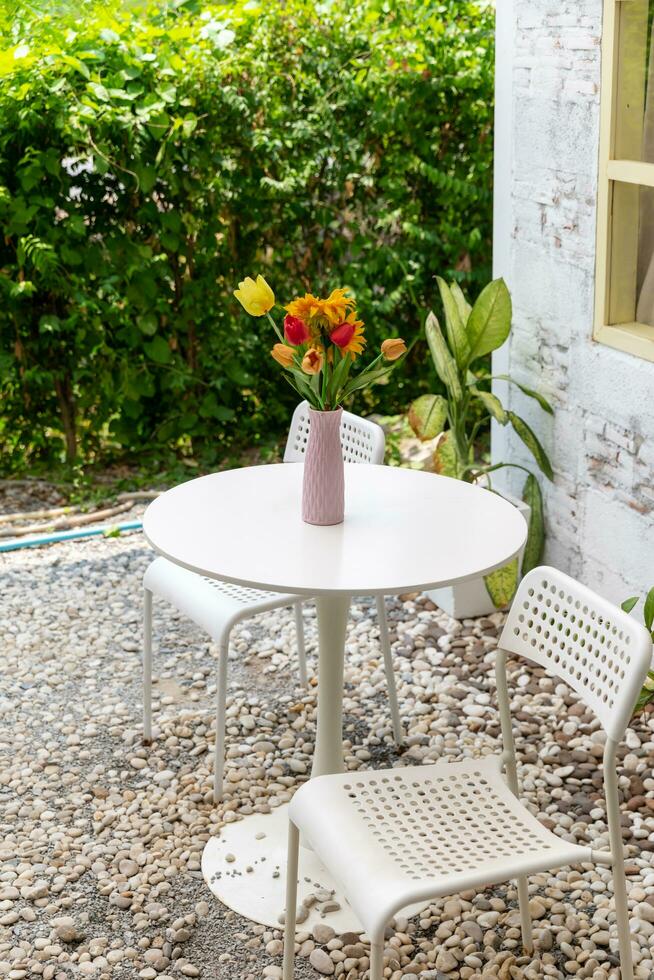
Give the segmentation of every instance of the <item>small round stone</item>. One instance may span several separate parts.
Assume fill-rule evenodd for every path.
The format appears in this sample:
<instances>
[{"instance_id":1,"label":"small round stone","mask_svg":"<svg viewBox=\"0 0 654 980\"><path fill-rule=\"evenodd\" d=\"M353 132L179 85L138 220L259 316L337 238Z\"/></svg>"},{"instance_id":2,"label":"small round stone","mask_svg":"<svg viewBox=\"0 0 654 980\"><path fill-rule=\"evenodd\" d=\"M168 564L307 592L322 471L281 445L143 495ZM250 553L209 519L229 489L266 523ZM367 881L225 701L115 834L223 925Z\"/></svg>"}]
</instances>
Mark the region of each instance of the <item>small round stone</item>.
<instances>
[{"instance_id":1,"label":"small round stone","mask_svg":"<svg viewBox=\"0 0 654 980\"><path fill-rule=\"evenodd\" d=\"M322 975L330 975L334 973L335 969L335 965L329 954L317 946L311 953L309 957L310 964Z\"/></svg>"}]
</instances>

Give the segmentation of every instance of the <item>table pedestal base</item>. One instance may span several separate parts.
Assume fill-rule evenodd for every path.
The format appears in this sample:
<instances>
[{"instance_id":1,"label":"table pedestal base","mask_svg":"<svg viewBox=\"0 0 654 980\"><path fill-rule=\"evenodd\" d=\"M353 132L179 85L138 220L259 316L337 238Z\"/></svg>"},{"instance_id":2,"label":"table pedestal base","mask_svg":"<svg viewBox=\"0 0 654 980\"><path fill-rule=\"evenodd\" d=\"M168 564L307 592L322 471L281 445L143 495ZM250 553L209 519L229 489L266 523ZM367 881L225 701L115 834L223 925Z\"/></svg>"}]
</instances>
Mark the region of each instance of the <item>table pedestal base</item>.
<instances>
[{"instance_id":1,"label":"table pedestal base","mask_svg":"<svg viewBox=\"0 0 654 980\"><path fill-rule=\"evenodd\" d=\"M222 828L219 836L211 838L206 844L202 859L203 876L214 895L225 905L243 917L266 926L283 929L279 919L285 908L288 820L288 805L282 805L269 814L253 814ZM332 927L338 936L347 933L362 934L363 928L340 888L312 849L301 846L299 856L298 907L308 895L317 895L324 900L311 905L307 919L297 925L297 932L311 931L316 924L323 923ZM423 901L402 911L402 915L415 916L429 904ZM337 910L322 912L325 897L340 906Z\"/></svg>"},{"instance_id":2,"label":"table pedestal base","mask_svg":"<svg viewBox=\"0 0 654 980\"><path fill-rule=\"evenodd\" d=\"M203 875L214 895L229 908L248 919L278 929L283 928L278 920L285 907L286 869L288 826L288 805L277 807L271 814L255 814L223 827L219 836L211 838L205 847L202 859ZM312 905L306 920L297 926L298 931L310 930L318 923L328 924L339 934L347 932L362 933L362 927L339 888L314 852L301 846L299 863L298 906L310 894L316 894L338 904L340 909L322 913L318 902Z\"/></svg>"}]
</instances>

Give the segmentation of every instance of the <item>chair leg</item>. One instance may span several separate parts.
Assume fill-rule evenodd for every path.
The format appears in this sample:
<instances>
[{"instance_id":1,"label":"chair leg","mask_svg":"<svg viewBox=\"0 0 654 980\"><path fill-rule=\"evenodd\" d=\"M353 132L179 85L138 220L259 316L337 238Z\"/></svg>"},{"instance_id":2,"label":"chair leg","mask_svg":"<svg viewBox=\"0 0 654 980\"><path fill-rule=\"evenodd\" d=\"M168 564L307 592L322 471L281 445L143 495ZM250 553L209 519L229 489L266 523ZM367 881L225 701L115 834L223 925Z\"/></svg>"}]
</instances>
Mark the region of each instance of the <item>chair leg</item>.
<instances>
[{"instance_id":1,"label":"chair leg","mask_svg":"<svg viewBox=\"0 0 654 980\"><path fill-rule=\"evenodd\" d=\"M620 952L621 980L633 980L634 976L626 881L624 866L624 847L622 837L616 762L617 743L609 737L605 746L603 767L604 771L605 796L607 809L610 849L612 857L612 867L616 918Z\"/></svg>"},{"instance_id":2,"label":"chair leg","mask_svg":"<svg viewBox=\"0 0 654 980\"><path fill-rule=\"evenodd\" d=\"M227 673L229 642L228 636L219 646L218 681L216 696L216 729L214 759L214 780L213 795L214 803L219 803L223 796L223 782L225 758L226 695L227 691Z\"/></svg>"},{"instance_id":3,"label":"chair leg","mask_svg":"<svg viewBox=\"0 0 654 980\"><path fill-rule=\"evenodd\" d=\"M383 935L380 937L373 937L371 944L371 956L369 976L371 980L383 980L383 956L384 944Z\"/></svg>"},{"instance_id":4,"label":"chair leg","mask_svg":"<svg viewBox=\"0 0 654 980\"><path fill-rule=\"evenodd\" d=\"M529 899L527 878L523 876L517 879L517 884L521 922L523 945L527 954L532 954L534 949L531 916L529 908Z\"/></svg>"},{"instance_id":5,"label":"chair leg","mask_svg":"<svg viewBox=\"0 0 654 980\"><path fill-rule=\"evenodd\" d=\"M296 601L294 605L296 632L296 638L298 661L300 680L302 686L306 688L308 683L307 676L307 667L304 628L304 626L301 601Z\"/></svg>"},{"instance_id":6,"label":"chair leg","mask_svg":"<svg viewBox=\"0 0 654 980\"><path fill-rule=\"evenodd\" d=\"M295 936L297 901L298 862L299 852L299 830L289 819L287 867L286 893L285 928L283 960L283 980L293 980L294 972L295 948Z\"/></svg>"},{"instance_id":7,"label":"chair leg","mask_svg":"<svg viewBox=\"0 0 654 980\"><path fill-rule=\"evenodd\" d=\"M151 695L152 687L152 592L145 587L144 592L143 637L143 744L150 744L152 740L152 710L151 705L152 699Z\"/></svg>"},{"instance_id":8,"label":"chair leg","mask_svg":"<svg viewBox=\"0 0 654 980\"><path fill-rule=\"evenodd\" d=\"M380 636L380 642L383 656L394 737L396 744L400 746L403 740L403 731L399 712L389 635L386 613L385 600L383 596L376 596L376 602Z\"/></svg>"},{"instance_id":9,"label":"chair leg","mask_svg":"<svg viewBox=\"0 0 654 980\"><path fill-rule=\"evenodd\" d=\"M621 980L634 980L633 963L626 883L621 845L614 850L613 879L615 904L620 956Z\"/></svg>"}]
</instances>

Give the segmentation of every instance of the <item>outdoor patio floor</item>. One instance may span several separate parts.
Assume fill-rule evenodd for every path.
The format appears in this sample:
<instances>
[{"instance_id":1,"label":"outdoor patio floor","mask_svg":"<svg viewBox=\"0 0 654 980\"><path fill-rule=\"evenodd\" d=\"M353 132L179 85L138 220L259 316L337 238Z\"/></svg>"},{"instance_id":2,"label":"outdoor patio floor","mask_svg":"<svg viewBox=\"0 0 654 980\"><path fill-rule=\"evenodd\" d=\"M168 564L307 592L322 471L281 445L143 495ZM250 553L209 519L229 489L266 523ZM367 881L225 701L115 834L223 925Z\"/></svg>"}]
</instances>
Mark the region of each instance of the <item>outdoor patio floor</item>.
<instances>
[{"instance_id":1,"label":"outdoor patio floor","mask_svg":"<svg viewBox=\"0 0 654 980\"><path fill-rule=\"evenodd\" d=\"M227 798L217 807L211 801L211 757L214 735L215 661L206 637L162 603L155 603L155 723L160 733L151 748L141 746L141 576L153 554L141 534L133 534L3 554L0 569L0 637L3 665L0 677L0 976L62 978L84 975L117 978L193 977L246 980L281 976L281 934L238 918L212 898L199 871L204 843L226 821L285 802L311 769L316 685L305 692L297 686L292 612L273 612L235 629L228 701ZM345 734L347 766L353 769L460 758L499 750L499 721L494 699L492 656L503 616L458 624L421 596L387 600L398 688L407 739L401 754L393 746L374 610L367 600L353 606L346 656ZM510 884L435 902L419 920L398 919L388 935L387 978L434 978L618 976L609 935L610 870L570 868L529 879L538 952L532 958L521 953L515 890ZM602 734L573 695L538 672L528 674L516 663L511 671L523 790L535 813L559 834L607 847L601 772ZM621 758L620 784L627 798L624 825L633 927L640 949L637 977L654 976L654 778L654 713L636 720ZM323 927L317 938L299 933L298 979L331 975L356 980L367 972L367 951L354 935L327 943L331 932ZM309 653L315 649L314 609L306 605Z\"/></svg>"}]
</instances>

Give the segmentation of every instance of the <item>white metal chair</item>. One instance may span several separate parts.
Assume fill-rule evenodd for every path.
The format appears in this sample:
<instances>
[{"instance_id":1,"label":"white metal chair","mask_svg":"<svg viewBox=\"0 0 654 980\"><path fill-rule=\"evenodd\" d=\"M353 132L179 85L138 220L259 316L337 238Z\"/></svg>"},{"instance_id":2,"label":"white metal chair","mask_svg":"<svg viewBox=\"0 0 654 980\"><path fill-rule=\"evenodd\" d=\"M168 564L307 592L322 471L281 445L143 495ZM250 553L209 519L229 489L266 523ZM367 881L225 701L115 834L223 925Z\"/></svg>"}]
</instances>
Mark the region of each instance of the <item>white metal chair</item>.
<instances>
[{"instance_id":1,"label":"white metal chair","mask_svg":"<svg viewBox=\"0 0 654 980\"><path fill-rule=\"evenodd\" d=\"M626 729L650 662L653 644L645 628L622 611L559 571L544 566L531 571L522 581L503 630L496 660L496 677L504 753L456 763L320 776L301 786L290 803L284 980L293 980L298 845L300 832L340 884L372 942L370 980L382 979L384 928L396 913L410 904L513 878L517 879L523 938L528 953L533 950L526 875L571 864L600 863L612 866L623 980L632 980L633 976L615 753ZM523 656L568 684L595 713L605 730L604 775L611 851L600 851L565 841L547 830L518 799L517 773L506 672L507 654Z\"/></svg>"},{"instance_id":2,"label":"white metal chair","mask_svg":"<svg viewBox=\"0 0 654 980\"><path fill-rule=\"evenodd\" d=\"M304 600L294 595L274 593L247 588L213 580L189 571L162 557L158 557L150 565L144 574L144 654L143 658L144 714L144 742L149 743L152 739L151 687L152 682L152 594L163 597L208 633L218 648L219 670L217 693L215 757L214 768L214 801L222 799L224 766L224 742L228 653L230 633L234 625L261 612L293 605L295 612L297 647L301 683L306 686L307 678L302 606ZM371 421L343 412L340 435L345 462L383 464L385 440L383 428ZM381 644L387 681L394 736L397 743L401 742L402 734L392 662L384 598L376 597ZM284 454L284 463L302 462L306 450L310 425L310 417L307 403L303 402L295 408Z\"/></svg>"}]
</instances>

